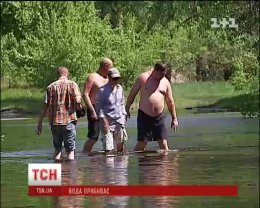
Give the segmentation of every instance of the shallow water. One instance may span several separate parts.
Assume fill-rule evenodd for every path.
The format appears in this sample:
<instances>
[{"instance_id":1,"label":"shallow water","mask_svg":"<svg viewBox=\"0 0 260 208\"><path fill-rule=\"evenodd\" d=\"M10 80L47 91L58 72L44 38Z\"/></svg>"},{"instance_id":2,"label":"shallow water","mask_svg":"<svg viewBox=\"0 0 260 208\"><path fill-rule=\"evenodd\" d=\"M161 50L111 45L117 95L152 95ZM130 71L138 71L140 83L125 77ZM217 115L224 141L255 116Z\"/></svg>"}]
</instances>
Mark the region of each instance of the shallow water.
<instances>
[{"instance_id":1,"label":"shallow water","mask_svg":"<svg viewBox=\"0 0 260 208\"><path fill-rule=\"evenodd\" d=\"M1 131L4 136L1 137L1 207L86 207L96 208L103 207L182 207L206 207L247 207L253 208L259 206L259 135L258 119L245 119L236 114L208 114L179 117L180 127L176 133L170 131L169 144L172 149L177 148L178 152L170 152L167 156L154 152L141 153L135 154L131 152L136 142L135 116L128 123L129 139L126 146L130 153L122 156L106 157L100 154L93 156L86 156L80 152L85 141L86 129L86 123L84 119L78 124L78 135L76 157L76 161L71 163L62 162L62 171L63 185L172 185L176 184L187 185L199 184L204 185L222 185L229 184L238 185L239 193L238 197L172 197L162 196L132 197L126 196L122 197L83 197L79 196L63 197L28 197L27 192L27 175L28 163L51 163L48 159L51 155L53 150L51 142L50 132L46 123L44 127L44 133L39 137L34 134L35 120L17 121L1 121ZM152 142L146 147L151 150L158 149L158 143ZM102 146L100 141L95 146L94 150L101 150Z\"/></svg>"}]
</instances>

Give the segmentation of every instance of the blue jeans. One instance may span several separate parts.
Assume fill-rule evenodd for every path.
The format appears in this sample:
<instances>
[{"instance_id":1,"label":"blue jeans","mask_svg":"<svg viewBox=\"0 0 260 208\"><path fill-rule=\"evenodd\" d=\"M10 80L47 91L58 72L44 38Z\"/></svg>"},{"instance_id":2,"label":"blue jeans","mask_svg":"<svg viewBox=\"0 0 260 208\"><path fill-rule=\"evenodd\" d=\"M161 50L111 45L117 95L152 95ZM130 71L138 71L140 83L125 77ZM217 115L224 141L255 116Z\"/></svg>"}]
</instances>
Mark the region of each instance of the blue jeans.
<instances>
[{"instance_id":1,"label":"blue jeans","mask_svg":"<svg viewBox=\"0 0 260 208\"><path fill-rule=\"evenodd\" d=\"M69 152L75 150L76 131L76 123L73 122L66 125L51 125L51 129L53 138L53 144L56 150L61 150L62 148L62 144L64 141L64 145L66 152Z\"/></svg>"}]
</instances>

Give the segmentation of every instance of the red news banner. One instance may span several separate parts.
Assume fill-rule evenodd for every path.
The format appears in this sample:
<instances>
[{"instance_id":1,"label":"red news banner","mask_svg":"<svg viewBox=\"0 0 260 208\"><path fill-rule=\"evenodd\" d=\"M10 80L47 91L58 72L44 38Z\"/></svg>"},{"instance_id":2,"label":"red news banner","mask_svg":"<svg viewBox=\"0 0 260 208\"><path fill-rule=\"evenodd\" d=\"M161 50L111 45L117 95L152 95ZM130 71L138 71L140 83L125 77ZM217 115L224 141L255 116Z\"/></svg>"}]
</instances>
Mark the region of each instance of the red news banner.
<instances>
[{"instance_id":1,"label":"red news banner","mask_svg":"<svg viewBox=\"0 0 260 208\"><path fill-rule=\"evenodd\" d=\"M116 186L28 186L28 194L31 196L106 196L104 195L111 196L238 196L238 187L234 185L181 185L163 186L159 185L155 186L123 186L120 185Z\"/></svg>"},{"instance_id":2,"label":"red news banner","mask_svg":"<svg viewBox=\"0 0 260 208\"><path fill-rule=\"evenodd\" d=\"M47 164L31 163L33 164L28 164L28 194L31 196L106 196L104 195L111 196L238 196L238 187L235 185L173 185L165 186L161 185L145 186L138 186L128 185L102 186L62 186L61 164L55 164L51 163Z\"/></svg>"}]
</instances>

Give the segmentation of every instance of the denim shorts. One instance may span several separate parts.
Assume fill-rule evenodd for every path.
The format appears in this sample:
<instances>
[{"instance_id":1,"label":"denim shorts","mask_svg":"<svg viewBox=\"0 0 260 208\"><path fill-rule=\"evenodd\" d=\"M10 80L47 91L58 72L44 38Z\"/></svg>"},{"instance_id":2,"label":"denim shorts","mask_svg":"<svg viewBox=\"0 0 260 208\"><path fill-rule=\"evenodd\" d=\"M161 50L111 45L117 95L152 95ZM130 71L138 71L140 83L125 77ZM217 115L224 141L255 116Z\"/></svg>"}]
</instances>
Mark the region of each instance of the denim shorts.
<instances>
[{"instance_id":1,"label":"denim shorts","mask_svg":"<svg viewBox=\"0 0 260 208\"><path fill-rule=\"evenodd\" d=\"M56 150L62 149L62 144L64 141L64 145L66 152L69 152L75 150L76 131L76 124L77 123L73 122L66 125L52 125L51 128L53 139L53 144Z\"/></svg>"}]
</instances>

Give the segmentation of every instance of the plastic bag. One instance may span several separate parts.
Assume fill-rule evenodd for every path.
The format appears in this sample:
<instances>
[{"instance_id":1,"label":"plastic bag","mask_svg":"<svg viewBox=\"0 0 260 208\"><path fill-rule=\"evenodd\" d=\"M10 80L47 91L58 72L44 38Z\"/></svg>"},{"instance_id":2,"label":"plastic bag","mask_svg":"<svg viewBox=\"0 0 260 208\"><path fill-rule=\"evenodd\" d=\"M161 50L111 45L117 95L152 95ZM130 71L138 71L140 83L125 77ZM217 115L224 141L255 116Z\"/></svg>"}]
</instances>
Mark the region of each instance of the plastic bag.
<instances>
[{"instance_id":1,"label":"plastic bag","mask_svg":"<svg viewBox=\"0 0 260 208\"><path fill-rule=\"evenodd\" d=\"M122 128L122 141L124 141L128 140L128 136L127 132L125 128Z\"/></svg>"},{"instance_id":2,"label":"plastic bag","mask_svg":"<svg viewBox=\"0 0 260 208\"><path fill-rule=\"evenodd\" d=\"M108 132L108 134L107 132L101 140L103 144L103 150L108 151L110 151L114 149L114 145L113 136L111 132Z\"/></svg>"}]
</instances>

